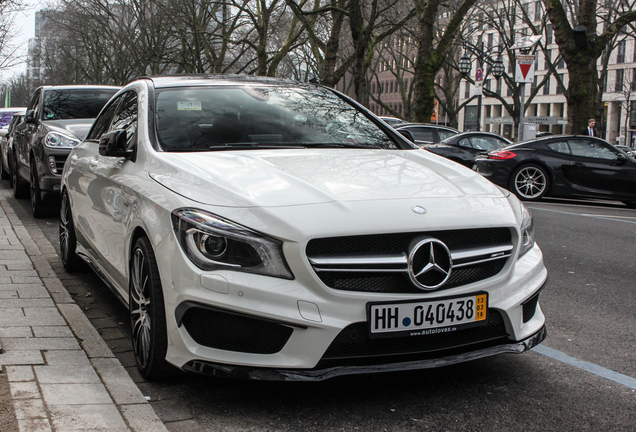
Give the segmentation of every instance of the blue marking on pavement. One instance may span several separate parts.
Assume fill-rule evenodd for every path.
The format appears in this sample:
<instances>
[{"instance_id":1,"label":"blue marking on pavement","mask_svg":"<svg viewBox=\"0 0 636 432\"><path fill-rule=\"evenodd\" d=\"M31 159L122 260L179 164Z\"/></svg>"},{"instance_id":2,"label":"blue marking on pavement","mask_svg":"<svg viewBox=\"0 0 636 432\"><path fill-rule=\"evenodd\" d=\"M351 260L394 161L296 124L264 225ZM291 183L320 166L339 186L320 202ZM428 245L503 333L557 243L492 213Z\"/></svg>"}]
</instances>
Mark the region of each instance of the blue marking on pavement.
<instances>
[{"instance_id":1,"label":"blue marking on pavement","mask_svg":"<svg viewBox=\"0 0 636 432\"><path fill-rule=\"evenodd\" d=\"M636 221L628 221L620 219L615 219L615 218L599 216L583 214L568 212L553 210L541 208L533 207L527 207L533 210L537 210L557 213L585 217L593 218L597 219L606 220L617 222L621 222L625 223L636 224Z\"/></svg>"},{"instance_id":2,"label":"blue marking on pavement","mask_svg":"<svg viewBox=\"0 0 636 432\"><path fill-rule=\"evenodd\" d=\"M533 348L534 351L551 358L573 366L609 380L630 388L636 390L636 379L613 371L594 364L571 357L562 352L543 345L540 345Z\"/></svg>"}]
</instances>

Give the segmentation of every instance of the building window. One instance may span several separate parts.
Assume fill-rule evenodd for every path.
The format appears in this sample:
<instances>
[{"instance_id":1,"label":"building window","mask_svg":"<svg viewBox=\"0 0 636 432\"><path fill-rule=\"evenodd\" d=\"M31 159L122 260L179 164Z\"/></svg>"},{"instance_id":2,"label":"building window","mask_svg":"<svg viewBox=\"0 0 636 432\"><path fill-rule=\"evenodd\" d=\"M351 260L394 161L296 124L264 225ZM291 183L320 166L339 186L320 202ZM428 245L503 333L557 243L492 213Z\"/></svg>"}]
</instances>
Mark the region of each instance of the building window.
<instances>
[{"instance_id":1,"label":"building window","mask_svg":"<svg viewBox=\"0 0 636 432\"><path fill-rule=\"evenodd\" d=\"M559 74L558 76L558 80L556 88L556 95L563 94L563 89L560 84L561 83L563 83L564 75L565 74Z\"/></svg>"},{"instance_id":2,"label":"building window","mask_svg":"<svg viewBox=\"0 0 636 432\"><path fill-rule=\"evenodd\" d=\"M533 83L531 85L531 92L535 90L537 88L538 82L538 78L535 74Z\"/></svg>"},{"instance_id":3,"label":"building window","mask_svg":"<svg viewBox=\"0 0 636 432\"><path fill-rule=\"evenodd\" d=\"M534 67L535 71L539 70L539 56L535 54L535 58Z\"/></svg>"},{"instance_id":4,"label":"building window","mask_svg":"<svg viewBox=\"0 0 636 432\"><path fill-rule=\"evenodd\" d=\"M494 35L495 34L492 33L488 34L487 43L488 48L492 48L493 44Z\"/></svg>"},{"instance_id":5,"label":"building window","mask_svg":"<svg viewBox=\"0 0 636 432\"><path fill-rule=\"evenodd\" d=\"M632 101L631 103L630 110L630 125L632 128L636 127L636 101Z\"/></svg>"},{"instance_id":6,"label":"building window","mask_svg":"<svg viewBox=\"0 0 636 432\"><path fill-rule=\"evenodd\" d=\"M543 94L545 95L549 95L550 93L550 83L551 79L549 78L548 78L545 83L543 87Z\"/></svg>"},{"instance_id":7,"label":"building window","mask_svg":"<svg viewBox=\"0 0 636 432\"><path fill-rule=\"evenodd\" d=\"M466 99L470 98L470 83L466 81L465 92L464 98Z\"/></svg>"},{"instance_id":8,"label":"building window","mask_svg":"<svg viewBox=\"0 0 636 432\"><path fill-rule=\"evenodd\" d=\"M507 89L507 96L512 96L513 90L512 92L512 88L508 86Z\"/></svg>"},{"instance_id":9,"label":"building window","mask_svg":"<svg viewBox=\"0 0 636 432\"><path fill-rule=\"evenodd\" d=\"M607 76L608 78L608 74L606 72L603 78L603 91L606 92L608 91L608 86L607 88L608 81Z\"/></svg>"},{"instance_id":10,"label":"building window","mask_svg":"<svg viewBox=\"0 0 636 432\"><path fill-rule=\"evenodd\" d=\"M624 71L623 69L617 69L616 71L615 88L615 92L623 92Z\"/></svg>"},{"instance_id":11,"label":"building window","mask_svg":"<svg viewBox=\"0 0 636 432\"><path fill-rule=\"evenodd\" d=\"M546 50L545 54L544 67L545 70L549 70L549 66L551 61L551 50Z\"/></svg>"},{"instance_id":12,"label":"building window","mask_svg":"<svg viewBox=\"0 0 636 432\"><path fill-rule=\"evenodd\" d=\"M498 80L497 78L496 93L497 95L501 96L502 88L502 84L503 78L499 78Z\"/></svg>"},{"instance_id":13,"label":"building window","mask_svg":"<svg viewBox=\"0 0 636 432\"><path fill-rule=\"evenodd\" d=\"M535 8L534 21L540 21L542 16L542 10L541 3L540 1L536 1L535 4Z\"/></svg>"},{"instance_id":14,"label":"building window","mask_svg":"<svg viewBox=\"0 0 636 432\"><path fill-rule=\"evenodd\" d=\"M563 69L564 68L565 68L564 58L561 56L558 63L557 68Z\"/></svg>"},{"instance_id":15,"label":"building window","mask_svg":"<svg viewBox=\"0 0 636 432\"><path fill-rule=\"evenodd\" d=\"M549 45L553 43L553 29L552 24L547 24L546 27L546 45Z\"/></svg>"},{"instance_id":16,"label":"building window","mask_svg":"<svg viewBox=\"0 0 636 432\"><path fill-rule=\"evenodd\" d=\"M634 68L632 74L631 91L636 91L636 68Z\"/></svg>"},{"instance_id":17,"label":"building window","mask_svg":"<svg viewBox=\"0 0 636 432\"><path fill-rule=\"evenodd\" d=\"M488 79L486 80L485 81L484 88L488 90L491 90L491 81L492 80Z\"/></svg>"},{"instance_id":18,"label":"building window","mask_svg":"<svg viewBox=\"0 0 636 432\"><path fill-rule=\"evenodd\" d=\"M626 41L624 38L618 45L617 55L617 59L616 62L619 63L624 63L625 61L625 55Z\"/></svg>"}]
</instances>

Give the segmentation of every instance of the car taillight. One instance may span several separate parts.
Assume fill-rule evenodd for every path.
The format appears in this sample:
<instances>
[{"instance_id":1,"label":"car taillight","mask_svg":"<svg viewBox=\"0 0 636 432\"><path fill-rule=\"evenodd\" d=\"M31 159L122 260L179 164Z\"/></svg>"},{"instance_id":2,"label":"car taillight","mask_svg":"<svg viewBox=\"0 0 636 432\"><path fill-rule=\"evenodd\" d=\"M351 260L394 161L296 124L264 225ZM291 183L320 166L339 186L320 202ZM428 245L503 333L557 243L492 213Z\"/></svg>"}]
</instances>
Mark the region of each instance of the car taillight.
<instances>
[{"instance_id":1,"label":"car taillight","mask_svg":"<svg viewBox=\"0 0 636 432\"><path fill-rule=\"evenodd\" d=\"M502 151L500 152L493 152L488 154L488 158L490 159L494 159L501 160L511 159L517 156L516 153L509 151Z\"/></svg>"}]
</instances>

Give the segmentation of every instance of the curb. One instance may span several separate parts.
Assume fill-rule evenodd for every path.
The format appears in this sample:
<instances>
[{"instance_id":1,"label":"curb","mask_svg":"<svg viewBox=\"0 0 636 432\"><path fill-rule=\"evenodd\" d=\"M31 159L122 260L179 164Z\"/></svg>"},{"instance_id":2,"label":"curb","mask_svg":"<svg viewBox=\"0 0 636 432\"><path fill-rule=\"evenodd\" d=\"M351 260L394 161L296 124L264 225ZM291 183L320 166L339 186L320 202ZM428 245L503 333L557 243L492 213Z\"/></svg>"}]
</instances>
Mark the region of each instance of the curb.
<instances>
[{"instance_id":1,"label":"curb","mask_svg":"<svg viewBox=\"0 0 636 432\"><path fill-rule=\"evenodd\" d=\"M0 190L0 234L4 229L0 251L0 268L5 266L10 277L0 277L4 292L17 292L16 297L0 296L0 310L15 312L24 324L0 320L0 343L3 328L7 334L3 351L0 344L0 366L6 369L20 431L44 430L163 431L167 429L125 369L63 285L46 258L59 259L55 250L35 223L24 226L7 199L8 189ZM18 332L28 328L34 336L19 337ZM52 361L53 352L65 357L62 363ZM22 295L28 290L39 290L37 294L30 296ZM25 252L28 259L17 260ZM28 319L32 316L42 318L41 324L37 319ZM50 334L40 337L43 329Z\"/></svg>"}]
</instances>

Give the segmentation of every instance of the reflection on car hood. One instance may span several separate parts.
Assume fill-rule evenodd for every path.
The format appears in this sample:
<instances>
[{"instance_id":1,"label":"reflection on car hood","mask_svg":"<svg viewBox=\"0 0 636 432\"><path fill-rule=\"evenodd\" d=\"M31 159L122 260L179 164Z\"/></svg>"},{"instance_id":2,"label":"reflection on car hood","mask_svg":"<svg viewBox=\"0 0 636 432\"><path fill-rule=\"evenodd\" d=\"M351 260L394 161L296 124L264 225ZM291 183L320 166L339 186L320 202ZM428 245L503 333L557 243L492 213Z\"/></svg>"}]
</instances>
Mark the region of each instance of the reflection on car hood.
<instances>
[{"instance_id":1,"label":"reflection on car hood","mask_svg":"<svg viewBox=\"0 0 636 432\"><path fill-rule=\"evenodd\" d=\"M195 201L212 205L236 207L261 207L301 205L333 202L428 198L446 198L487 196L501 198L502 194L496 187L476 173L447 160L418 150L404 151L360 150L262 150L198 153L158 153L150 166L150 176L161 184L179 194Z\"/></svg>"},{"instance_id":2,"label":"reflection on car hood","mask_svg":"<svg viewBox=\"0 0 636 432\"><path fill-rule=\"evenodd\" d=\"M81 140L85 138L94 120L95 119L69 119L67 120L55 120L43 121L42 123L52 131L57 130L61 132L65 132L74 136Z\"/></svg>"}]
</instances>

